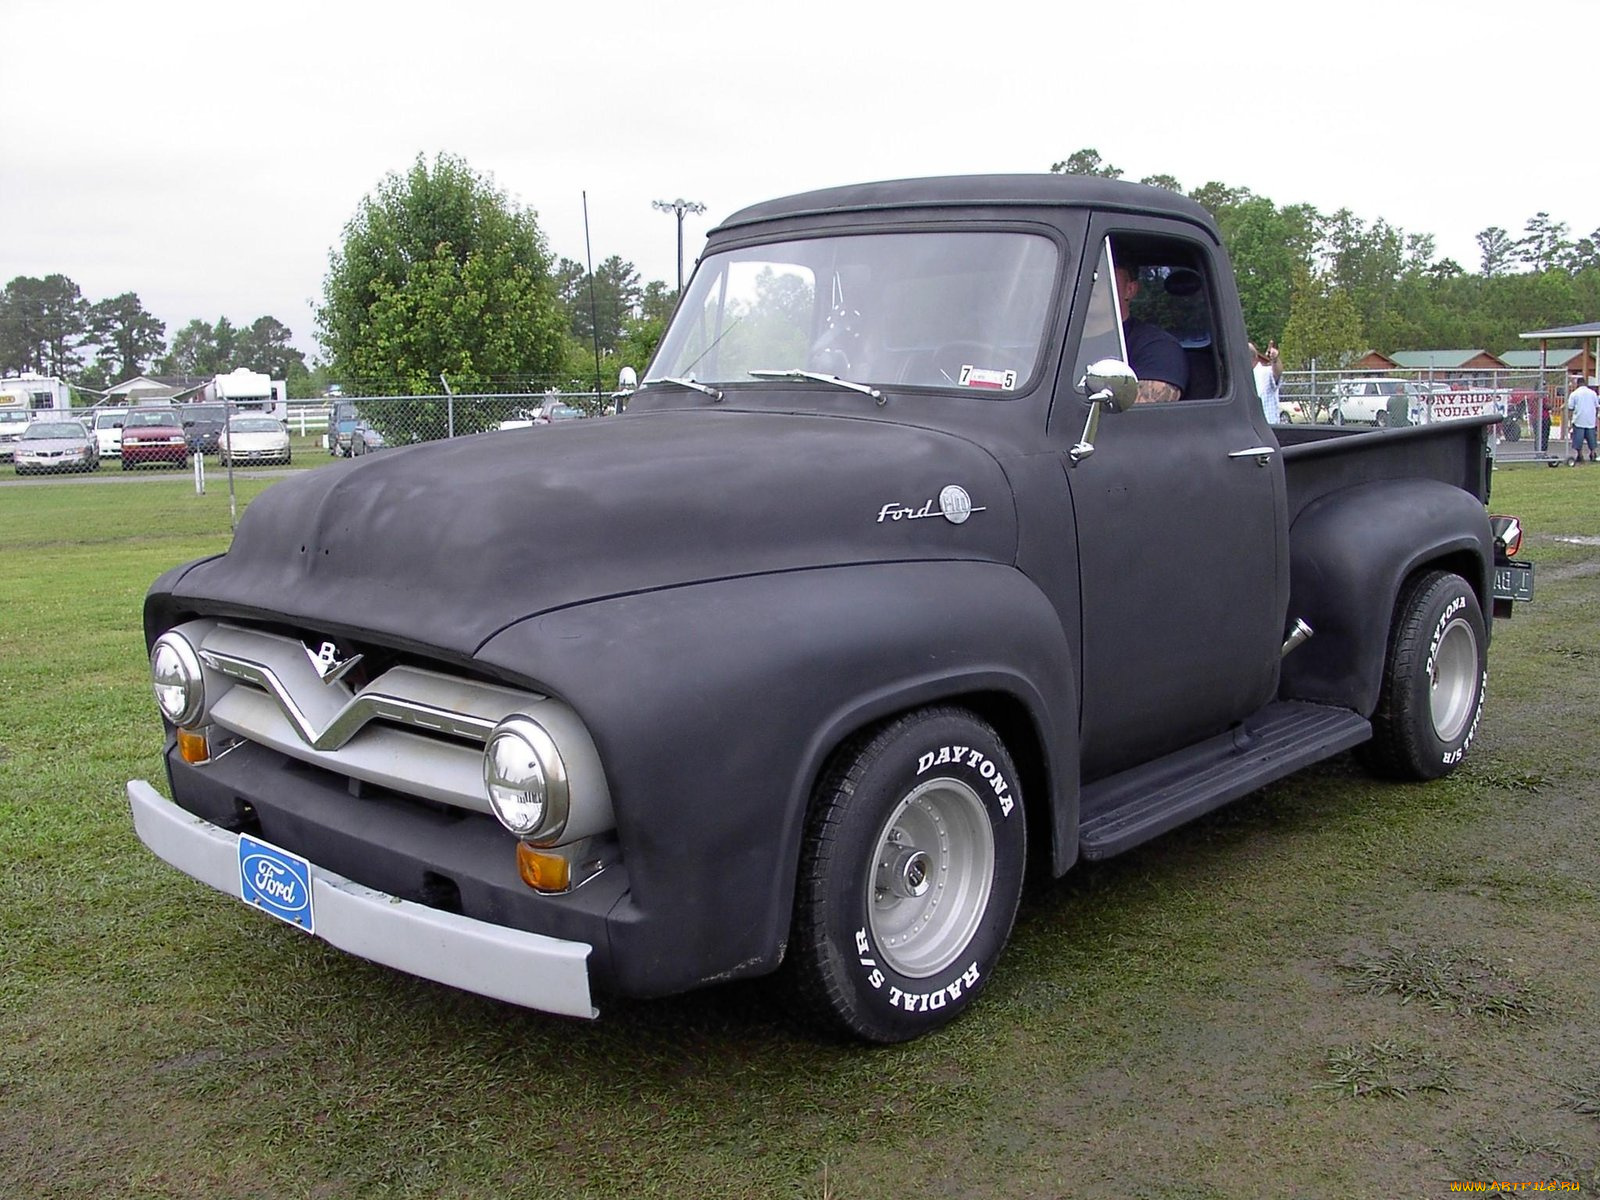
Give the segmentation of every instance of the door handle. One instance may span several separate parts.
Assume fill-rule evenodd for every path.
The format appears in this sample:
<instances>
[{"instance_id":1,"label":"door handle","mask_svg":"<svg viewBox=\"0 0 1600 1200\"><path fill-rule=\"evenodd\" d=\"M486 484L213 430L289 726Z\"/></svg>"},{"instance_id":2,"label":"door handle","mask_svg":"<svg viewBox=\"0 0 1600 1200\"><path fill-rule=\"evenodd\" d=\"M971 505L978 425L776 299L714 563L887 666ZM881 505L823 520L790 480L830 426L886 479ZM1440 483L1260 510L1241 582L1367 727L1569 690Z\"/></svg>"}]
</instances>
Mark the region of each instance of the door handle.
<instances>
[{"instance_id":1,"label":"door handle","mask_svg":"<svg viewBox=\"0 0 1600 1200\"><path fill-rule=\"evenodd\" d=\"M1262 445L1230 452L1228 456L1230 459L1255 458L1259 467L1267 467L1272 455L1276 453L1276 447Z\"/></svg>"}]
</instances>

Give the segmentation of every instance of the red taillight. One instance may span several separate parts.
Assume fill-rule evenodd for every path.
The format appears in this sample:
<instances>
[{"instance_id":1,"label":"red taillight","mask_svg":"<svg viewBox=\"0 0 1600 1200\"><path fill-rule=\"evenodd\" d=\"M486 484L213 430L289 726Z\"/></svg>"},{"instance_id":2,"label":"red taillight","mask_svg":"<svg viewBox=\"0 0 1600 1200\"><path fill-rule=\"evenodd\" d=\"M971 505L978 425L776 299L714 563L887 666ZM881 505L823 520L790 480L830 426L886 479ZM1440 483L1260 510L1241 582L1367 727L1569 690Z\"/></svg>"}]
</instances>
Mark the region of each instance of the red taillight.
<instances>
[{"instance_id":1,"label":"red taillight","mask_svg":"<svg viewBox=\"0 0 1600 1200\"><path fill-rule=\"evenodd\" d=\"M1515 556L1519 551L1523 536L1523 532L1519 518L1512 516L1491 516L1491 529L1495 542L1496 550L1503 553L1508 557Z\"/></svg>"}]
</instances>

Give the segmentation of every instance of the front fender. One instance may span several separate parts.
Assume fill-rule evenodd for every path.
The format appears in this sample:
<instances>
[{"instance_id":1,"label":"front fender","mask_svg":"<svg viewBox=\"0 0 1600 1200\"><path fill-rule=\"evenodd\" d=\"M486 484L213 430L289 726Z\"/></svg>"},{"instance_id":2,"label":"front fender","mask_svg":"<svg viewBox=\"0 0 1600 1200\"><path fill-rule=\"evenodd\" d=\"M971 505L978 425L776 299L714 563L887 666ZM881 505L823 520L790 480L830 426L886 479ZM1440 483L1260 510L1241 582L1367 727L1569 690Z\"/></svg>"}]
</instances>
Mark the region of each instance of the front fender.
<instances>
[{"instance_id":1,"label":"front fender","mask_svg":"<svg viewBox=\"0 0 1600 1200\"><path fill-rule=\"evenodd\" d=\"M1486 510L1480 501L1460 488L1437 481L1411 479L1360 484L1328 494L1308 505L1290 529L1290 620L1303 619L1312 627L1315 636L1285 658L1280 687L1282 697L1339 705L1369 717L1377 705L1394 606L1404 580L1422 567L1437 565L1463 575L1488 612L1494 547Z\"/></svg>"},{"instance_id":2,"label":"front fender","mask_svg":"<svg viewBox=\"0 0 1600 1200\"><path fill-rule=\"evenodd\" d=\"M1024 715L1042 761L1034 765L1045 795L1027 798L1055 810L1057 848L1076 845L1075 674L1055 610L1027 577L1009 566L968 562L922 562L831 568L731 579L611 599L537 616L498 633L476 655L487 666L519 676L573 705L594 738L610 786L630 888L609 921L618 982L630 995L662 994L777 966L787 938L806 804L829 756L849 734L900 711L944 699L977 696Z\"/></svg>"}]
</instances>

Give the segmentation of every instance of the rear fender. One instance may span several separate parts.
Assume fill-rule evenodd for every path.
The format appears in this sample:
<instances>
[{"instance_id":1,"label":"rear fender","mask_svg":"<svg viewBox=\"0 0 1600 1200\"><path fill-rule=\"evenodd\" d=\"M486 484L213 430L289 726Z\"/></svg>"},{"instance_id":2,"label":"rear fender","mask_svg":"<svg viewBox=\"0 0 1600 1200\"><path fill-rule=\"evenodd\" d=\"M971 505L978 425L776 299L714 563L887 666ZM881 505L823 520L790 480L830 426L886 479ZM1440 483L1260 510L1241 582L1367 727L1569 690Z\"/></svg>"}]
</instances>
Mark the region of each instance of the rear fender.
<instances>
[{"instance_id":1,"label":"rear fender","mask_svg":"<svg viewBox=\"0 0 1600 1200\"><path fill-rule=\"evenodd\" d=\"M1285 658L1280 687L1281 697L1338 705L1370 717L1377 704L1394 605L1404 580L1420 569L1434 565L1462 575L1474 590L1485 613L1489 612L1493 546L1487 513L1481 502L1460 488L1432 480L1392 480L1355 485L1319 498L1303 511L1290 530L1290 623L1299 617L1310 625L1315 635Z\"/></svg>"}]
</instances>

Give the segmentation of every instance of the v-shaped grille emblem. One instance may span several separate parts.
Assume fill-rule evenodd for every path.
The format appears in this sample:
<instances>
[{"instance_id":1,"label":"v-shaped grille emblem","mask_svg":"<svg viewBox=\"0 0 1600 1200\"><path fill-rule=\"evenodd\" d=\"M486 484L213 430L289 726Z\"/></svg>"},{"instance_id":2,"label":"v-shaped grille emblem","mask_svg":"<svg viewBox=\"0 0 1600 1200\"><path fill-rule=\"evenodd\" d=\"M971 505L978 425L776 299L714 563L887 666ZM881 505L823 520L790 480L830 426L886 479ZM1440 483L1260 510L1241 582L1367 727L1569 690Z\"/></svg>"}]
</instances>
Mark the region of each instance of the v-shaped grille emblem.
<instances>
[{"instance_id":1,"label":"v-shaped grille emblem","mask_svg":"<svg viewBox=\"0 0 1600 1200\"><path fill-rule=\"evenodd\" d=\"M361 654L356 654L348 658L341 658L337 646L332 641L323 641L317 651L306 645L305 650L320 678L325 683L332 683L338 681L363 659Z\"/></svg>"}]
</instances>

